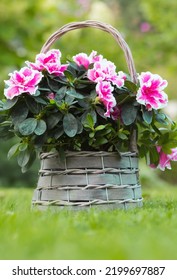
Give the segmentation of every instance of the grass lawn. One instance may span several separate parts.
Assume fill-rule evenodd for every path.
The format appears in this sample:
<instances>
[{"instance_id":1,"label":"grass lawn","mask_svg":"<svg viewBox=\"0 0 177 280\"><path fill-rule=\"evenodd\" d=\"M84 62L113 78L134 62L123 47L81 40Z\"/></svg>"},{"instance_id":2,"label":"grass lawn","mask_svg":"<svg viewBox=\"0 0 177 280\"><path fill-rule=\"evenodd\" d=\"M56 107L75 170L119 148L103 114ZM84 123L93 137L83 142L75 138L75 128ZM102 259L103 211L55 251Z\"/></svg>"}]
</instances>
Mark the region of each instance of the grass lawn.
<instances>
[{"instance_id":1,"label":"grass lawn","mask_svg":"<svg viewBox=\"0 0 177 280\"><path fill-rule=\"evenodd\" d=\"M56 213L49 211L42 212L36 211L30 209L31 199L33 190L21 188L0 188L0 259L57 259L62 260L71 259L93 259L151 259L177 259L177 188L158 181L158 182L151 180L149 186L143 187L144 204L143 208L125 211L121 210L107 211L102 211L94 210L74 212L63 211Z\"/></svg>"}]
</instances>

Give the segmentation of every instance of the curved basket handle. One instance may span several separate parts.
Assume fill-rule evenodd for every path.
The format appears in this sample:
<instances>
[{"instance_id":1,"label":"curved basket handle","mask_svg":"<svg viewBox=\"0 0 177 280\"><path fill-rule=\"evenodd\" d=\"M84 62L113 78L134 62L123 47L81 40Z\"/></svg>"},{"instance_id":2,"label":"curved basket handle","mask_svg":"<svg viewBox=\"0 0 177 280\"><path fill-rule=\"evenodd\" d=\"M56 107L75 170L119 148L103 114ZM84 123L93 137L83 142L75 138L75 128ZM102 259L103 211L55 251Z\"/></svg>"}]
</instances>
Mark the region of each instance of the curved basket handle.
<instances>
[{"instance_id":1,"label":"curved basket handle","mask_svg":"<svg viewBox=\"0 0 177 280\"><path fill-rule=\"evenodd\" d=\"M82 28L91 27L99 29L111 34L119 45L123 51L125 57L129 72L131 78L134 83L137 83L137 76L132 54L129 47L123 38L120 32L115 29L115 28L108 24L93 20L86 20L88 21L77 22L73 22L65 25L59 29L49 37L42 47L41 52L46 53L50 48L53 43L66 33L73 30Z\"/></svg>"}]
</instances>

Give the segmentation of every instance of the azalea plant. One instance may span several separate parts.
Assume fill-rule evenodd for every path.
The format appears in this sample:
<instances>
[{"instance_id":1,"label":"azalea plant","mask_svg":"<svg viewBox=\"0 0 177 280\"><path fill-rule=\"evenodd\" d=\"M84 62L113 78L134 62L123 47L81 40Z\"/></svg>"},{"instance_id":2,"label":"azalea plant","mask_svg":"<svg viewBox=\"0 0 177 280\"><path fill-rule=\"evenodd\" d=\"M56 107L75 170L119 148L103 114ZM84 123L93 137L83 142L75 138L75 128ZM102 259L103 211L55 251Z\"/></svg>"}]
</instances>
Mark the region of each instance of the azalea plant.
<instances>
[{"instance_id":1,"label":"azalea plant","mask_svg":"<svg viewBox=\"0 0 177 280\"><path fill-rule=\"evenodd\" d=\"M167 81L158 75L148 71L137 74L137 83L132 82L129 76L121 71L117 71L114 63L93 51L88 55L84 53L80 53L74 56L65 64L61 64L61 52L55 48L45 53L41 53L36 56L35 62L26 61L26 66L9 74L10 78L5 83L4 97L0 102L0 137L6 140L16 135L17 143L8 151L8 157L17 156L18 163L24 172L31 166L38 153L56 150L63 156L65 150L88 150L117 151L121 156L121 152L130 151L137 152L140 157L145 157L148 165L162 169L171 168L170 161L177 161L177 131L176 124L161 110L168 104L168 97L164 90L167 86ZM130 143L133 136L135 138L134 145Z\"/></svg>"}]
</instances>

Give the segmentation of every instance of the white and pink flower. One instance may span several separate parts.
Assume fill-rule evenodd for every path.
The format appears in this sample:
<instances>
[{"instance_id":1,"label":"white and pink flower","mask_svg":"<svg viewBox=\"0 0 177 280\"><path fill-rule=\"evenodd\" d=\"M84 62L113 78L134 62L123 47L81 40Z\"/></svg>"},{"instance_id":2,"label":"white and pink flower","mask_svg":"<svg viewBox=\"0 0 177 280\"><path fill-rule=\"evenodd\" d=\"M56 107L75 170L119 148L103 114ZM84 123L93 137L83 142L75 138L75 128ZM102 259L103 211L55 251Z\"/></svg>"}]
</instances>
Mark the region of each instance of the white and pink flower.
<instances>
[{"instance_id":1,"label":"white and pink flower","mask_svg":"<svg viewBox=\"0 0 177 280\"><path fill-rule=\"evenodd\" d=\"M105 80L105 75L104 71L103 71L101 66L101 62L97 62L94 64L94 68L88 70L87 76L89 80L90 80L96 83L100 81L101 79L102 81Z\"/></svg>"},{"instance_id":2,"label":"white and pink flower","mask_svg":"<svg viewBox=\"0 0 177 280\"><path fill-rule=\"evenodd\" d=\"M153 164L149 165L153 168L158 168L163 171L166 169L164 168L171 169L171 161L177 161L177 148L175 148L171 149L171 153L169 154L167 154L162 151L162 147L161 146L157 146L156 148L159 154L159 162L157 166L156 166Z\"/></svg>"},{"instance_id":3,"label":"white and pink flower","mask_svg":"<svg viewBox=\"0 0 177 280\"><path fill-rule=\"evenodd\" d=\"M109 81L113 83L115 85L120 88L121 87L124 85L125 77L126 76L122 74L123 72L116 73L116 68L115 64L111 62L106 59L103 59L95 62L93 68L88 70L88 74L87 75L88 79L96 83L100 81L100 80L105 81Z\"/></svg>"},{"instance_id":4,"label":"white and pink flower","mask_svg":"<svg viewBox=\"0 0 177 280\"><path fill-rule=\"evenodd\" d=\"M80 53L74 56L73 57L73 61L79 66L84 66L85 69L88 69L90 64L94 63L103 59L102 55L97 55L97 52L96 51L92 51L90 55L89 56L85 53Z\"/></svg>"},{"instance_id":5,"label":"white and pink flower","mask_svg":"<svg viewBox=\"0 0 177 280\"><path fill-rule=\"evenodd\" d=\"M88 68L90 64L90 59L88 55L84 53L80 53L74 56L73 57L73 61L79 66L84 66L85 69L89 69Z\"/></svg>"},{"instance_id":6,"label":"white and pink flower","mask_svg":"<svg viewBox=\"0 0 177 280\"><path fill-rule=\"evenodd\" d=\"M36 56L36 58L35 63L34 63L27 61L26 60L26 64L30 67L35 70L42 71L48 71L49 74L53 74L58 76L63 75L63 73L67 68L68 65L66 64L61 64L60 60L61 56L61 52L60 51L56 49L51 49L53 50L50 50L46 53L41 53Z\"/></svg>"},{"instance_id":7,"label":"white and pink flower","mask_svg":"<svg viewBox=\"0 0 177 280\"><path fill-rule=\"evenodd\" d=\"M122 71L119 71L118 74L113 75L110 80L111 82L119 88L123 87L124 85L124 83L127 77L126 76Z\"/></svg>"},{"instance_id":8,"label":"white and pink flower","mask_svg":"<svg viewBox=\"0 0 177 280\"><path fill-rule=\"evenodd\" d=\"M115 88L111 86L110 82L106 81L104 81L100 80L97 84L96 87L96 91L98 95L99 99L104 105L105 106L107 111L106 111L105 115L106 117L110 117L111 113L113 112L113 108L116 106L116 102L115 98L112 93L114 89Z\"/></svg>"},{"instance_id":9,"label":"white and pink flower","mask_svg":"<svg viewBox=\"0 0 177 280\"><path fill-rule=\"evenodd\" d=\"M5 81L5 83L8 87L4 90L4 95L5 95L7 99L12 99L16 96L18 96L22 94L23 93L27 93L31 95L33 95L35 94L37 89L38 89L38 85L41 80L43 76L39 71L31 69L27 67L23 67L20 71L13 71L15 72L9 74L10 78L10 79Z\"/></svg>"},{"instance_id":10,"label":"white and pink flower","mask_svg":"<svg viewBox=\"0 0 177 280\"><path fill-rule=\"evenodd\" d=\"M88 72L88 77L91 81L96 82L98 82L101 78L101 80L105 80L110 81L111 77L114 77L112 76L116 75L115 68L116 68L114 64L106 59L101 59L103 60L94 63L94 65L93 69L89 69Z\"/></svg>"},{"instance_id":11,"label":"white and pink flower","mask_svg":"<svg viewBox=\"0 0 177 280\"><path fill-rule=\"evenodd\" d=\"M167 85L167 81L162 79L159 75L150 73L151 72L142 72L138 77L140 83L140 87L137 93L137 97L136 98L138 103L142 104L146 106L147 110L158 109L164 108L167 104L168 100L168 98L167 94L163 91L164 89Z\"/></svg>"},{"instance_id":12,"label":"white and pink flower","mask_svg":"<svg viewBox=\"0 0 177 280\"><path fill-rule=\"evenodd\" d=\"M90 63L94 63L102 60L103 58L103 56L102 55L98 55L97 53L98 52L93 50L89 56L90 62Z\"/></svg>"}]
</instances>

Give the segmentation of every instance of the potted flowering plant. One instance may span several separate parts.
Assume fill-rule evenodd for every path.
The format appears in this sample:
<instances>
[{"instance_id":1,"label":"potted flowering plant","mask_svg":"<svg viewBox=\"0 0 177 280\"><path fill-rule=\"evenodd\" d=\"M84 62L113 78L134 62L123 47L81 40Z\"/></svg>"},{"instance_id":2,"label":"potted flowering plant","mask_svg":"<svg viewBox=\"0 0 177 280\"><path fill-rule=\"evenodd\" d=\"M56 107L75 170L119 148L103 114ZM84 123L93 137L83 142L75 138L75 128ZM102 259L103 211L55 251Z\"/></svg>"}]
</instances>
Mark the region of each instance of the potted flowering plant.
<instances>
[{"instance_id":1,"label":"potted flowering plant","mask_svg":"<svg viewBox=\"0 0 177 280\"><path fill-rule=\"evenodd\" d=\"M7 139L15 135L18 142L9 150L8 157L17 156L17 160L23 172L30 167L38 153L48 153L54 150L62 157L65 151L98 151L117 152L121 157L121 153L128 151L138 153L139 157L145 157L147 164L153 167L158 167L163 170L170 167L170 161L177 160L177 131L176 124L161 110L168 104L168 96L164 91L168 82L158 75L148 71L137 74L134 80L127 74L116 68L115 64L93 50L90 54L81 53L77 54L63 64L61 60L61 52L57 49L52 49L37 55L34 62L26 61L26 66L10 74L10 79L5 81L6 87L4 91L5 98L0 101L0 137Z\"/></svg>"}]
</instances>

